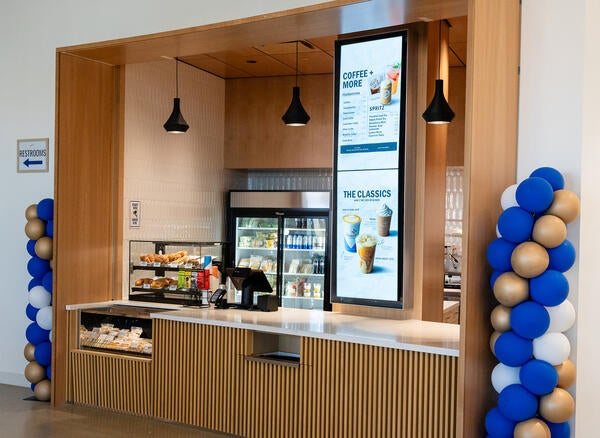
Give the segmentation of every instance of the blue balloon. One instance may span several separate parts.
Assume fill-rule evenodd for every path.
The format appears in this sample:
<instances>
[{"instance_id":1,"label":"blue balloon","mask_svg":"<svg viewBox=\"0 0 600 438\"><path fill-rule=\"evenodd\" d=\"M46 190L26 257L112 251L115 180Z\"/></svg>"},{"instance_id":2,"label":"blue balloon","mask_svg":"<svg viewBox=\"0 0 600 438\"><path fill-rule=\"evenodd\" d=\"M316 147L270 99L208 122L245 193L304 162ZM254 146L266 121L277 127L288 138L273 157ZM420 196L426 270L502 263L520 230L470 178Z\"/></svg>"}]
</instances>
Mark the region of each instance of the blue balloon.
<instances>
[{"instance_id":1,"label":"blue balloon","mask_svg":"<svg viewBox=\"0 0 600 438\"><path fill-rule=\"evenodd\" d=\"M531 393L523 386L519 384L513 384L504 388L500 393L498 397L498 408L503 415L510 420L518 422L534 417L538 408L538 400L536 396Z\"/></svg>"},{"instance_id":2,"label":"blue balloon","mask_svg":"<svg viewBox=\"0 0 600 438\"><path fill-rule=\"evenodd\" d=\"M52 293L53 278L53 274L51 270L50 270L43 276L42 281L42 285L48 292Z\"/></svg>"},{"instance_id":3,"label":"blue balloon","mask_svg":"<svg viewBox=\"0 0 600 438\"><path fill-rule=\"evenodd\" d=\"M533 301L528 300L519 304L513 308L510 314L510 323L513 331L518 335L524 338L531 339L541 336L547 331L550 323L550 317L548 312L545 307L538 303Z\"/></svg>"},{"instance_id":4,"label":"blue balloon","mask_svg":"<svg viewBox=\"0 0 600 438\"><path fill-rule=\"evenodd\" d=\"M538 276L530 279L530 295L533 300L545 306L556 306L562 303L567 298L569 291L569 284L564 274L558 271L549 269Z\"/></svg>"},{"instance_id":5,"label":"blue balloon","mask_svg":"<svg viewBox=\"0 0 600 438\"><path fill-rule=\"evenodd\" d=\"M493 289L496 279L502 274L505 272L495 270L495 271L492 272L490 279L490 287Z\"/></svg>"},{"instance_id":6,"label":"blue balloon","mask_svg":"<svg viewBox=\"0 0 600 438\"><path fill-rule=\"evenodd\" d=\"M32 257L27 264L27 271L32 277L36 277L41 278L50 270L50 266L49 261L42 259L38 257Z\"/></svg>"},{"instance_id":7,"label":"blue balloon","mask_svg":"<svg viewBox=\"0 0 600 438\"><path fill-rule=\"evenodd\" d=\"M514 331L510 330L501 334L496 341L494 348L494 352L499 361L508 366L515 367L521 366L530 359L533 353L533 344L531 340L518 336Z\"/></svg>"},{"instance_id":8,"label":"blue balloon","mask_svg":"<svg viewBox=\"0 0 600 438\"><path fill-rule=\"evenodd\" d=\"M36 385L35 383L31 383L30 385L31 391L34 391Z\"/></svg>"},{"instance_id":9,"label":"blue balloon","mask_svg":"<svg viewBox=\"0 0 600 438\"><path fill-rule=\"evenodd\" d=\"M498 220L498 229L502 238L514 243L521 243L525 241L530 240L534 223L534 218L532 214L525 210L519 207L510 207L502 212Z\"/></svg>"},{"instance_id":10,"label":"blue balloon","mask_svg":"<svg viewBox=\"0 0 600 438\"><path fill-rule=\"evenodd\" d=\"M522 366L519 373L519 377L522 385L529 391L534 394L539 396L549 394L554 390L558 383L558 374L555 368L550 363L541 360L533 359Z\"/></svg>"},{"instance_id":11,"label":"blue balloon","mask_svg":"<svg viewBox=\"0 0 600 438\"><path fill-rule=\"evenodd\" d=\"M29 239L26 245L26 247L28 254L32 257L33 257L37 256L35 252L35 247L36 241L37 240Z\"/></svg>"},{"instance_id":12,"label":"blue balloon","mask_svg":"<svg viewBox=\"0 0 600 438\"><path fill-rule=\"evenodd\" d=\"M571 430L570 427L569 422L557 423L552 423L546 420L544 420L548 426L550 430L552 438L570 438L571 434Z\"/></svg>"},{"instance_id":13,"label":"blue balloon","mask_svg":"<svg viewBox=\"0 0 600 438\"><path fill-rule=\"evenodd\" d=\"M565 184L563 175L557 170L551 167L540 167L532 172L530 176L533 177L539 177L545 179L552 187L553 191L564 189Z\"/></svg>"},{"instance_id":14,"label":"blue balloon","mask_svg":"<svg viewBox=\"0 0 600 438\"><path fill-rule=\"evenodd\" d=\"M33 277L30 281L28 285L28 289L30 292L32 288L36 286L42 286L42 278L37 277Z\"/></svg>"},{"instance_id":15,"label":"blue balloon","mask_svg":"<svg viewBox=\"0 0 600 438\"><path fill-rule=\"evenodd\" d=\"M516 422L509 419L504 416L497 407L493 407L486 415L485 420L485 428L491 438L512 438Z\"/></svg>"},{"instance_id":16,"label":"blue balloon","mask_svg":"<svg viewBox=\"0 0 600 438\"><path fill-rule=\"evenodd\" d=\"M505 272L512 270L511 257L513 251L517 245L502 238L497 238L489 244L486 253L488 262L494 270Z\"/></svg>"},{"instance_id":17,"label":"blue balloon","mask_svg":"<svg viewBox=\"0 0 600 438\"><path fill-rule=\"evenodd\" d=\"M520 207L532 213L539 213L545 211L551 204L553 200L553 190L551 185L545 179L538 177L529 177L519 184L516 191L516 200Z\"/></svg>"},{"instance_id":18,"label":"blue balloon","mask_svg":"<svg viewBox=\"0 0 600 438\"><path fill-rule=\"evenodd\" d=\"M37 213L39 218L45 221L52 220L54 211L54 203L53 199L49 198L45 198L40 201L37 205Z\"/></svg>"},{"instance_id":19,"label":"blue balloon","mask_svg":"<svg viewBox=\"0 0 600 438\"><path fill-rule=\"evenodd\" d=\"M46 376L48 380L51 380L51 364L49 364L46 369Z\"/></svg>"},{"instance_id":20,"label":"blue balloon","mask_svg":"<svg viewBox=\"0 0 600 438\"><path fill-rule=\"evenodd\" d=\"M37 362L44 367L49 365L51 362L51 356L52 346L50 342L46 341L47 342L42 342L37 345L34 351L34 357Z\"/></svg>"},{"instance_id":21,"label":"blue balloon","mask_svg":"<svg viewBox=\"0 0 600 438\"><path fill-rule=\"evenodd\" d=\"M27 340L32 344L36 346L39 344L48 340L49 330L45 330L39 327L37 323L33 322L27 327L25 335Z\"/></svg>"},{"instance_id":22,"label":"blue balloon","mask_svg":"<svg viewBox=\"0 0 600 438\"><path fill-rule=\"evenodd\" d=\"M46 224L46 235L50 237L53 237L53 220L49 220Z\"/></svg>"},{"instance_id":23,"label":"blue balloon","mask_svg":"<svg viewBox=\"0 0 600 438\"><path fill-rule=\"evenodd\" d=\"M568 240L564 240L560 245L555 248L547 249L549 256L549 264L548 269L552 269L561 272L565 272L571 268L575 262L576 254L575 248L573 246Z\"/></svg>"},{"instance_id":24,"label":"blue balloon","mask_svg":"<svg viewBox=\"0 0 600 438\"><path fill-rule=\"evenodd\" d=\"M29 303L26 307L26 315L28 318L29 319L34 322L36 321L36 316L38 312L39 309L38 309L34 307L30 304Z\"/></svg>"}]
</instances>

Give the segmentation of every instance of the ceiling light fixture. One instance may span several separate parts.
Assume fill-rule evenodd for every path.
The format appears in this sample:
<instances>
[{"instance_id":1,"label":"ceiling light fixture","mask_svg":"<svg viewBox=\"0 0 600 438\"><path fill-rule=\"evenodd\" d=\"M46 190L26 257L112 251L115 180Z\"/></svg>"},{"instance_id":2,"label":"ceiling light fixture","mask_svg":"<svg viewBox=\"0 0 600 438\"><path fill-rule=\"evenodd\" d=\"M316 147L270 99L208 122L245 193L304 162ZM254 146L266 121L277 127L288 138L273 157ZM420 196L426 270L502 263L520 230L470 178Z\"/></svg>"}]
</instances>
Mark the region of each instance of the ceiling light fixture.
<instances>
[{"instance_id":1,"label":"ceiling light fixture","mask_svg":"<svg viewBox=\"0 0 600 438\"><path fill-rule=\"evenodd\" d=\"M282 117L283 122L288 126L305 126L310 119L310 117L303 107L300 98L300 89L298 85L298 41L296 41L296 84L293 88L293 94L291 102L286 112Z\"/></svg>"},{"instance_id":2,"label":"ceiling light fixture","mask_svg":"<svg viewBox=\"0 0 600 438\"><path fill-rule=\"evenodd\" d=\"M423 119L430 124L447 124L452 121L455 115L453 111L450 107L444 95L443 86L443 81L440 77L441 41L441 19L439 23L438 46L438 78L435 83L435 90L433 98L430 104L422 115Z\"/></svg>"},{"instance_id":3,"label":"ceiling light fixture","mask_svg":"<svg viewBox=\"0 0 600 438\"><path fill-rule=\"evenodd\" d=\"M178 68L179 60L175 57L176 67L176 96L174 99L173 109L170 116L163 126L166 131L174 134L185 133L189 128L189 126L183 117L180 110L180 101L178 91Z\"/></svg>"}]
</instances>

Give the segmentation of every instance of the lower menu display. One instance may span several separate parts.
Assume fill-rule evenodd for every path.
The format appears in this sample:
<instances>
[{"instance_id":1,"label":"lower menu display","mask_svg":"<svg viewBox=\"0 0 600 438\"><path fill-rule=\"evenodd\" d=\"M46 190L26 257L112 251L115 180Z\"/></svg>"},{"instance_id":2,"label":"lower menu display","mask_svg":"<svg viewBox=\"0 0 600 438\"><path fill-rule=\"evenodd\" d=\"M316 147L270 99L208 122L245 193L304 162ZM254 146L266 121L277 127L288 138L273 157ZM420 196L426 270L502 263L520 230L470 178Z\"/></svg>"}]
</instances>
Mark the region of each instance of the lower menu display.
<instances>
[{"instance_id":1,"label":"lower menu display","mask_svg":"<svg viewBox=\"0 0 600 438\"><path fill-rule=\"evenodd\" d=\"M336 289L338 297L397 302L398 298L398 250L399 246L398 169L384 170L342 172L338 174L337 210Z\"/></svg>"}]
</instances>

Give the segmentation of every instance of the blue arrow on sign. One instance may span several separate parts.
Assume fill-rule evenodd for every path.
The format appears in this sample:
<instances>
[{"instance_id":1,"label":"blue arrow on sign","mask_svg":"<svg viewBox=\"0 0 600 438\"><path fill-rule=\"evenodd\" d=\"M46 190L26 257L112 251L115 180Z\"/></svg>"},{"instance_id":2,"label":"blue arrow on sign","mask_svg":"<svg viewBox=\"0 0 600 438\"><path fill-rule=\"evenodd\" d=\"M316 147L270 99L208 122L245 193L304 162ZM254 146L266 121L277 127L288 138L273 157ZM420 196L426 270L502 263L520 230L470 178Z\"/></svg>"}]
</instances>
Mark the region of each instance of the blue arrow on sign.
<instances>
[{"instance_id":1,"label":"blue arrow on sign","mask_svg":"<svg viewBox=\"0 0 600 438\"><path fill-rule=\"evenodd\" d=\"M24 162L24 164L28 167L31 165L39 165L43 164L43 161L41 160L29 160L29 158L27 158Z\"/></svg>"}]
</instances>

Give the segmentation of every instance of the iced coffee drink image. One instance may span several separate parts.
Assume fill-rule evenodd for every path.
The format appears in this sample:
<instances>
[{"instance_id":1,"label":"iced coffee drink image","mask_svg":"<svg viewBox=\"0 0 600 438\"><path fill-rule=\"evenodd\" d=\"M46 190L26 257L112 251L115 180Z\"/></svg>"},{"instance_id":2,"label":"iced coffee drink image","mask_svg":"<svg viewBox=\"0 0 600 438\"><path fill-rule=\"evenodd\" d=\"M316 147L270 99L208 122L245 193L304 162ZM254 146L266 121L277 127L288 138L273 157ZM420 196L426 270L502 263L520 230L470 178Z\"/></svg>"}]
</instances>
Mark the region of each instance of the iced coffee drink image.
<instances>
[{"instance_id":1,"label":"iced coffee drink image","mask_svg":"<svg viewBox=\"0 0 600 438\"><path fill-rule=\"evenodd\" d=\"M382 203L379 208L377 212L377 228L379 236L388 236L389 234L391 219L393 212L387 204Z\"/></svg>"},{"instance_id":2,"label":"iced coffee drink image","mask_svg":"<svg viewBox=\"0 0 600 438\"><path fill-rule=\"evenodd\" d=\"M343 232L345 249L350 252L356 252L356 236L358 236L360 230L361 220L361 216L354 214L347 214L342 217L342 228Z\"/></svg>"},{"instance_id":3,"label":"iced coffee drink image","mask_svg":"<svg viewBox=\"0 0 600 438\"><path fill-rule=\"evenodd\" d=\"M377 243L377 239L375 236L368 234L361 234L356 239L356 247L359 258L359 266L360 272L366 274L371 272L373 268L374 259L375 255L375 251Z\"/></svg>"}]
</instances>

